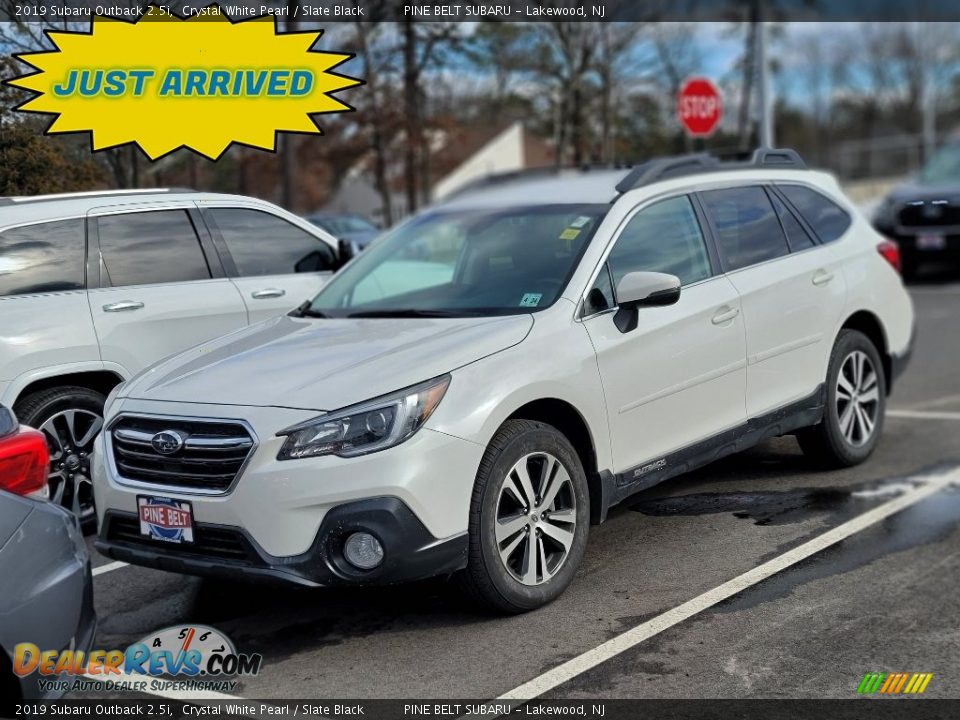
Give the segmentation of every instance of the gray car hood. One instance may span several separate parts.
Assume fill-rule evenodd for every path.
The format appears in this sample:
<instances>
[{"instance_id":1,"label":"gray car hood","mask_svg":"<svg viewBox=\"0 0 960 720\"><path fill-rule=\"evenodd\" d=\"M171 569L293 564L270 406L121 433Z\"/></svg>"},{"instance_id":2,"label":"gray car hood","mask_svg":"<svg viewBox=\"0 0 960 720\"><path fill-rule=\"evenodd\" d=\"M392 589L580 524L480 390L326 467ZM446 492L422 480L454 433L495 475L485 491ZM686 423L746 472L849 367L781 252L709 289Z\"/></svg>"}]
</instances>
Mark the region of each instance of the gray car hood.
<instances>
[{"instance_id":1,"label":"gray car hood","mask_svg":"<svg viewBox=\"0 0 960 720\"><path fill-rule=\"evenodd\" d=\"M314 410L332 410L372 398L438 376L519 343L526 337L534 321L529 314L490 318L312 319L282 316L236 332L181 353L155 365L127 383L120 397L151 400L234 405L287 407Z\"/></svg>"}]
</instances>

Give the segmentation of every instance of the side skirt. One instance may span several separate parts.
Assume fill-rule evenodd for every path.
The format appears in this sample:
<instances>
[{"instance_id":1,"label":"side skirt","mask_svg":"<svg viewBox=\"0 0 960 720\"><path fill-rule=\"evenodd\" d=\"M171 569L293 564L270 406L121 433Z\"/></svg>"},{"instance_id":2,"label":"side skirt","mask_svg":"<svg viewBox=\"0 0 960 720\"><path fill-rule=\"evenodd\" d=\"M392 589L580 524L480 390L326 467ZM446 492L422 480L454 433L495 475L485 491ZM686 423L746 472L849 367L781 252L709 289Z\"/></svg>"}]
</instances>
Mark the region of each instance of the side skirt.
<instances>
[{"instance_id":1,"label":"side skirt","mask_svg":"<svg viewBox=\"0 0 960 720\"><path fill-rule=\"evenodd\" d=\"M593 511L593 523L599 523L605 519L608 510L634 494L674 477L701 467L719 459L752 447L767 439L787 434L801 428L816 425L822 420L825 406L825 387L822 383L811 395L781 408L749 420L744 424L660 458L656 458L619 474L604 472L600 474L601 496L599 506Z\"/></svg>"}]
</instances>

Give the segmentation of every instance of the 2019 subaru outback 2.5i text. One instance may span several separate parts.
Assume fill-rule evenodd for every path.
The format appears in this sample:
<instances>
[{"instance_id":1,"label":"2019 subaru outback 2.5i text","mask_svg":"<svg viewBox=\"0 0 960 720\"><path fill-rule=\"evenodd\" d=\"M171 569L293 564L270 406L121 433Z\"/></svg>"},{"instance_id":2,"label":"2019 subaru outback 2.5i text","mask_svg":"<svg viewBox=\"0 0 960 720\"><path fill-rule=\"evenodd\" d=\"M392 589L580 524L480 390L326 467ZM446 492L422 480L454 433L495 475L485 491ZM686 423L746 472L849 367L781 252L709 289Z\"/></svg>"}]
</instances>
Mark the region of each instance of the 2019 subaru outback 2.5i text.
<instances>
[{"instance_id":1,"label":"2019 subaru outback 2.5i text","mask_svg":"<svg viewBox=\"0 0 960 720\"><path fill-rule=\"evenodd\" d=\"M94 467L101 551L114 558L185 573L265 576L318 585L383 583L454 573L475 597L506 612L529 610L555 598L571 582L583 554L589 525L604 520L608 508L643 488L768 437L796 432L804 451L827 465L860 463L874 450L882 430L886 395L909 355L913 325L911 304L883 241L844 199L831 177L807 170L791 151L765 150L746 163L729 166L706 156L656 160L636 168L480 184L402 224L358 257L298 312L231 334L167 360L120 387L110 401ZM810 218L797 198L830 210Z\"/></svg>"}]
</instances>

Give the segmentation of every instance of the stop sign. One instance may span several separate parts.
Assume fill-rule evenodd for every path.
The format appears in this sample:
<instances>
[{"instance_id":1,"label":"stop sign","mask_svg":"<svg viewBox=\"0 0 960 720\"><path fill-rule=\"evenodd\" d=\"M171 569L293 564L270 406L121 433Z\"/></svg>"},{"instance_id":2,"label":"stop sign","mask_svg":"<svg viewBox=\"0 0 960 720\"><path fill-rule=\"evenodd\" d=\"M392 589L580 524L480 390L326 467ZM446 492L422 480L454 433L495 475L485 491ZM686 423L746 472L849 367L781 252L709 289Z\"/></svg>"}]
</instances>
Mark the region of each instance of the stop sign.
<instances>
[{"instance_id":1,"label":"stop sign","mask_svg":"<svg viewBox=\"0 0 960 720\"><path fill-rule=\"evenodd\" d=\"M713 83L708 79L700 77L686 79L678 94L676 111L678 119L690 137L705 137L712 134L719 122L722 115L722 102L719 91Z\"/></svg>"}]
</instances>

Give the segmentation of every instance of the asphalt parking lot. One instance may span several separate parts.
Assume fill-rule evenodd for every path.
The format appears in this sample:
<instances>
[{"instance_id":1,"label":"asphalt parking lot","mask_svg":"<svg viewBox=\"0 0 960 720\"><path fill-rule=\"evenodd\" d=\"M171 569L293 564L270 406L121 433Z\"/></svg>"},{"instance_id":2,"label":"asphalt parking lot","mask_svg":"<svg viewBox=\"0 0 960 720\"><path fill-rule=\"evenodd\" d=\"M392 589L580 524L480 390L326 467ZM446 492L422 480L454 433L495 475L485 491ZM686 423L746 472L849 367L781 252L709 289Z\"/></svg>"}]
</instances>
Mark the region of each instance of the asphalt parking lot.
<instances>
[{"instance_id":1,"label":"asphalt parking lot","mask_svg":"<svg viewBox=\"0 0 960 720\"><path fill-rule=\"evenodd\" d=\"M481 615L464 606L446 582L356 591L283 589L203 580L117 564L94 554L96 605L100 620L97 647L123 647L156 630L178 623L208 623L226 632L242 652L262 652L265 662L259 676L244 680L237 694L247 698L496 698L525 687L555 698L850 698L867 671L934 673L925 695L932 698L960 698L960 626L960 490L949 473L960 466L960 282L950 277L935 277L911 289L919 321L918 343L911 366L892 396L882 444L870 462L851 470L824 473L810 468L792 438L782 438L649 491L593 529L580 575L566 594L550 606L523 616L506 618ZM930 478L939 478L936 489L880 521L851 531L847 538L669 626L659 617L835 528L852 527L866 512L929 487ZM659 630L614 655L596 648L638 627ZM570 660L566 674L549 674Z\"/></svg>"}]
</instances>

